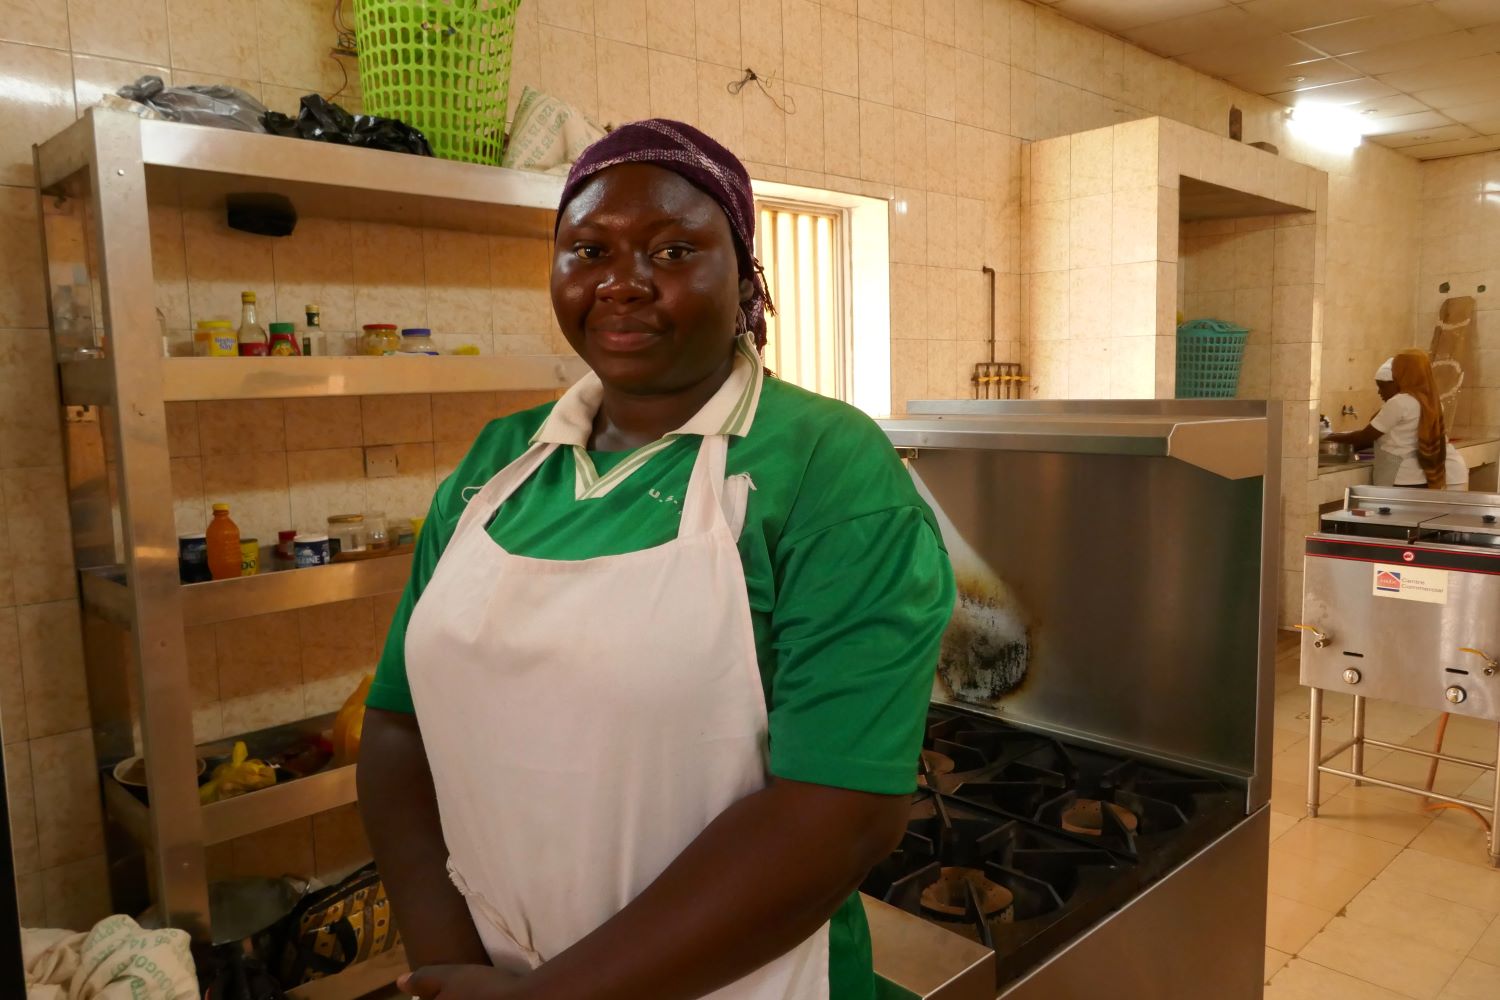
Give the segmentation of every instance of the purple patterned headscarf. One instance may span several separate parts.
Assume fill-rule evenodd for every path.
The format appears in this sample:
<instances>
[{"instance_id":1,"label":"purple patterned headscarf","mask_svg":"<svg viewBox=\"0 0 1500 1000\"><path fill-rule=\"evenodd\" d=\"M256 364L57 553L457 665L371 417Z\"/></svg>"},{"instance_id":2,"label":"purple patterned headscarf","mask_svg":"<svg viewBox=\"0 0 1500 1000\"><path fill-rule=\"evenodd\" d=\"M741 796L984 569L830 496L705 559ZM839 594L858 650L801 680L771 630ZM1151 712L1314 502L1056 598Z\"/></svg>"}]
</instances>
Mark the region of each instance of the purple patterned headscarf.
<instances>
[{"instance_id":1,"label":"purple patterned headscarf","mask_svg":"<svg viewBox=\"0 0 1500 1000\"><path fill-rule=\"evenodd\" d=\"M762 270L753 253L756 212L750 179L741 161L720 143L688 124L666 119L653 119L624 124L586 149L570 169L559 203L559 213L596 173L623 163L647 163L675 172L716 200L729 220L736 247L740 276L750 281L754 289L751 298L741 303L741 314L745 329L753 333L757 347L765 347L768 302Z\"/></svg>"}]
</instances>

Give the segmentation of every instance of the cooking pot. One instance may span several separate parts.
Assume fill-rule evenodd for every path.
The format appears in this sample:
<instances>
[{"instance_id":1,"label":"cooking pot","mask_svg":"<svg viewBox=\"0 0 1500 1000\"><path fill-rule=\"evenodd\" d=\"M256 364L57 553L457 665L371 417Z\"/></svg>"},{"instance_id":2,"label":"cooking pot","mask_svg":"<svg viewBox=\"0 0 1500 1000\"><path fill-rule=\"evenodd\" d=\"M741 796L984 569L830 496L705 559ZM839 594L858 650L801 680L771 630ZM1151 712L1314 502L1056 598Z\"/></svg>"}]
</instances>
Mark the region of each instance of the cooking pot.
<instances>
[{"instance_id":1,"label":"cooking pot","mask_svg":"<svg viewBox=\"0 0 1500 1000\"><path fill-rule=\"evenodd\" d=\"M1330 459L1342 462L1353 462L1353 448L1352 444L1329 441L1320 442L1319 453L1321 459Z\"/></svg>"}]
</instances>

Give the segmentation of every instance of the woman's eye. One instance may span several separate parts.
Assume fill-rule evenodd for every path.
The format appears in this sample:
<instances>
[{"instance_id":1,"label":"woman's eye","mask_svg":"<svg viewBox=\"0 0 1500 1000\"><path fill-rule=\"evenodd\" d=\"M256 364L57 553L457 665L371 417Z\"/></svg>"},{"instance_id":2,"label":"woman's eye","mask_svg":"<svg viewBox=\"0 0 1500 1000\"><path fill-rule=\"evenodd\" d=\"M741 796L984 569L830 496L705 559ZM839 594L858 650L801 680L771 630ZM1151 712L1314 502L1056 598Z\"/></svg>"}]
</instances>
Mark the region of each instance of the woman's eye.
<instances>
[{"instance_id":1,"label":"woman's eye","mask_svg":"<svg viewBox=\"0 0 1500 1000\"><path fill-rule=\"evenodd\" d=\"M573 252L576 257L583 260L597 260L602 256L602 252L600 248L596 246L577 246Z\"/></svg>"},{"instance_id":2,"label":"woman's eye","mask_svg":"<svg viewBox=\"0 0 1500 1000\"><path fill-rule=\"evenodd\" d=\"M680 261L689 256L692 252L691 248L684 246L673 246L663 248L657 251L655 255L658 259L670 261Z\"/></svg>"}]
</instances>

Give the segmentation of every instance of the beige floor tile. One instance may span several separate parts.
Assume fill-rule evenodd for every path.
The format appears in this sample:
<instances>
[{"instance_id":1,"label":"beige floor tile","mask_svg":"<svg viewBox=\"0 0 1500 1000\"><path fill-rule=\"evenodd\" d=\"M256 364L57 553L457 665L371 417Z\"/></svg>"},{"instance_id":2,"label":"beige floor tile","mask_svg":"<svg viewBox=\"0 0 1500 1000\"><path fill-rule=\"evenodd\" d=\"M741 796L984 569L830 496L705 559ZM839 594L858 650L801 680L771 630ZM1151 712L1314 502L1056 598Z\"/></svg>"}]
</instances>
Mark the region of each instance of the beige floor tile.
<instances>
[{"instance_id":1,"label":"beige floor tile","mask_svg":"<svg viewBox=\"0 0 1500 1000\"><path fill-rule=\"evenodd\" d=\"M1348 903L1342 914L1355 922L1398 932L1420 943L1447 951L1471 954L1494 918L1490 913L1418 891L1405 884L1381 876L1371 883Z\"/></svg>"},{"instance_id":2,"label":"beige floor tile","mask_svg":"<svg viewBox=\"0 0 1500 1000\"><path fill-rule=\"evenodd\" d=\"M1299 958L1294 958L1273 978L1264 993L1264 1000L1410 1000L1403 995Z\"/></svg>"},{"instance_id":3,"label":"beige floor tile","mask_svg":"<svg viewBox=\"0 0 1500 1000\"><path fill-rule=\"evenodd\" d=\"M1475 866L1438 857L1414 850L1405 850L1391 863L1382 876L1399 884L1411 886L1434 896L1495 914L1500 914L1500 871L1487 870L1476 872Z\"/></svg>"},{"instance_id":4,"label":"beige floor tile","mask_svg":"<svg viewBox=\"0 0 1500 1000\"><path fill-rule=\"evenodd\" d=\"M1321 806L1318 818L1329 825L1405 847L1432 822L1432 814L1423 811L1421 799L1408 793L1367 786L1343 790Z\"/></svg>"},{"instance_id":5,"label":"beige floor tile","mask_svg":"<svg viewBox=\"0 0 1500 1000\"><path fill-rule=\"evenodd\" d=\"M1477 818L1467 812L1456 809L1444 809L1436 812L1434 822L1411 842L1411 848L1432 855L1490 869L1488 836Z\"/></svg>"},{"instance_id":6,"label":"beige floor tile","mask_svg":"<svg viewBox=\"0 0 1500 1000\"><path fill-rule=\"evenodd\" d=\"M1274 975L1291 960L1292 955L1272 948L1265 948L1265 979L1268 983Z\"/></svg>"},{"instance_id":7,"label":"beige floor tile","mask_svg":"<svg viewBox=\"0 0 1500 1000\"><path fill-rule=\"evenodd\" d=\"M1266 946L1291 954L1297 954L1334 916L1332 911L1324 910L1272 893L1268 895Z\"/></svg>"},{"instance_id":8,"label":"beige floor tile","mask_svg":"<svg viewBox=\"0 0 1500 1000\"><path fill-rule=\"evenodd\" d=\"M1302 817L1284 814L1273 810L1270 814L1270 827L1269 840L1273 844L1295 827L1302 821Z\"/></svg>"},{"instance_id":9,"label":"beige floor tile","mask_svg":"<svg viewBox=\"0 0 1500 1000\"><path fill-rule=\"evenodd\" d=\"M1274 845L1270 852L1268 883L1270 892L1331 912L1338 912L1370 882L1369 876L1344 869L1325 862L1305 857Z\"/></svg>"},{"instance_id":10,"label":"beige floor tile","mask_svg":"<svg viewBox=\"0 0 1500 1000\"><path fill-rule=\"evenodd\" d=\"M1495 917L1488 929L1470 951L1470 957L1495 965L1500 965L1500 917Z\"/></svg>"},{"instance_id":11,"label":"beige floor tile","mask_svg":"<svg viewBox=\"0 0 1500 1000\"><path fill-rule=\"evenodd\" d=\"M1495 761L1497 744L1497 728L1495 723L1465 716L1453 715L1449 720L1444 736L1443 751L1448 754L1484 761ZM1407 745L1431 751L1434 745L1439 722L1435 720L1410 738L1399 742Z\"/></svg>"},{"instance_id":12,"label":"beige floor tile","mask_svg":"<svg viewBox=\"0 0 1500 1000\"><path fill-rule=\"evenodd\" d=\"M1399 752L1382 751L1379 758L1367 758L1366 772L1376 777L1419 787L1425 787L1432 760ZM1487 773L1481 769L1447 762L1438 762L1433 788L1441 794L1460 795L1473 784L1476 779Z\"/></svg>"},{"instance_id":13,"label":"beige floor tile","mask_svg":"<svg viewBox=\"0 0 1500 1000\"><path fill-rule=\"evenodd\" d=\"M1271 804L1273 809L1282 813L1301 817L1306 815L1307 789L1306 777L1285 780L1273 779L1271 783ZM1350 787L1352 783L1346 779L1333 776L1323 775L1319 785L1319 803L1325 804Z\"/></svg>"},{"instance_id":14,"label":"beige floor tile","mask_svg":"<svg viewBox=\"0 0 1500 1000\"><path fill-rule=\"evenodd\" d=\"M1305 731L1300 732L1281 728L1273 728L1272 735L1272 747L1273 755L1278 754L1294 744L1300 742L1305 743L1307 735Z\"/></svg>"},{"instance_id":15,"label":"beige floor tile","mask_svg":"<svg viewBox=\"0 0 1500 1000\"><path fill-rule=\"evenodd\" d=\"M1434 1000L1465 959L1464 952L1440 949L1417 941L1403 929L1380 927L1354 921L1347 917L1336 917L1298 954L1309 961L1421 1000Z\"/></svg>"},{"instance_id":16,"label":"beige floor tile","mask_svg":"<svg viewBox=\"0 0 1500 1000\"><path fill-rule=\"evenodd\" d=\"M1402 743L1420 733L1435 722L1440 714L1430 709L1420 708L1392 702L1366 700L1366 733L1368 737L1394 743Z\"/></svg>"},{"instance_id":17,"label":"beige floor tile","mask_svg":"<svg viewBox=\"0 0 1500 1000\"><path fill-rule=\"evenodd\" d=\"M1331 825L1320 818L1299 823L1276 842L1278 849L1326 864L1342 868L1372 878L1385 868L1402 851L1399 846Z\"/></svg>"},{"instance_id":18,"label":"beige floor tile","mask_svg":"<svg viewBox=\"0 0 1500 1000\"><path fill-rule=\"evenodd\" d=\"M1500 967L1469 958L1465 960L1452 977L1440 995L1439 1000L1493 1000L1500 995Z\"/></svg>"}]
</instances>

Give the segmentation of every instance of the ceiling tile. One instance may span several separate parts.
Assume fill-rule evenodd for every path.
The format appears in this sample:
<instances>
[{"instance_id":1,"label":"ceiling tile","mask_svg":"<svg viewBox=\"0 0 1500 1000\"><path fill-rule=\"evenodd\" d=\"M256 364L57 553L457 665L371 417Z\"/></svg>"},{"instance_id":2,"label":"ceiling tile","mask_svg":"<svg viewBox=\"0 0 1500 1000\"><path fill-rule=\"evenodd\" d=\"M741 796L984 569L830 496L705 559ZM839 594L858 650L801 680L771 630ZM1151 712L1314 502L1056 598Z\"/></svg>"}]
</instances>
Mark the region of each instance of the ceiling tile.
<instances>
[{"instance_id":1,"label":"ceiling tile","mask_svg":"<svg viewBox=\"0 0 1500 1000\"><path fill-rule=\"evenodd\" d=\"M1357 103L1405 97L1387 85L1367 77L1319 87L1303 87L1267 95L1283 103L1292 104L1299 100L1314 101L1337 105L1352 105Z\"/></svg>"},{"instance_id":2,"label":"ceiling tile","mask_svg":"<svg viewBox=\"0 0 1500 1000\"><path fill-rule=\"evenodd\" d=\"M1241 5L1241 9L1258 19L1265 20L1281 31L1296 31L1328 25L1399 9L1411 5L1414 0L1252 0Z\"/></svg>"},{"instance_id":3,"label":"ceiling tile","mask_svg":"<svg viewBox=\"0 0 1500 1000\"><path fill-rule=\"evenodd\" d=\"M1152 52L1169 57L1212 48L1222 43L1225 38L1234 38L1243 42L1273 34L1275 29L1266 23L1249 17L1239 7L1225 7L1145 26L1125 32L1126 37Z\"/></svg>"},{"instance_id":4,"label":"ceiling tile","mask_svg":"<svg viewBox=\"0 0 1500 1000\"><path fill-rule=\"evenodd\" d=\"M1366 50L1404 41L1410 41L1454 31L1458 26L1426 2L1369 17L1358 18L1329 26L1298 32L1295 37L1330 55L1338 55Z\"/></svg>"},{"instance_id":5,"label":"ceiling tile","mask_svg":"<svg viewBox=\"0 0 1500 1000\"><path fill-rule=\"evenodd\" d=\"M1463 26L1472 27L1500 22L1500 5L1493 0L1435 0L1434 7Z\"/></svg>"},{"instance_id":6,"label":"ceiling tile","mask_svg":"<svg viewBox=\"0 0 1500 1000\"><path fill-rule=\"evenodd\" d=\"M1446 87L1417 91L1411 95L1429 106L1441 110L1470 105L1486 103L1500 97L1500 78Z\"/></svg>"},{"instance_id":7,"label":"ceiling tile","mask_svg":"<svg viewBox=\"0 0 1500 1000\"><path fill-rule=\"evenodd\" d=\"M1053 5L1053 9L1078 21L1118 33L1133 28L1229 6L1228 0L1134 0L1125 4L1118 0L1061 0Z\"/></svg>"},{"instance_id":8,"label":"ceiling tile","mask_svg":"<svg viewBox=\"0 0 1500 1000\"><path fill-rule=\"evenodd\" d=\"M1369 120L1376 120L1431 111L1428 107L1416 99L1406 95L1396 95L1351 102L1343 106L1352 111L1367 115Z\"/></svg>"},{"instance_id":9,"label":"ceiling tile","mask_svg":"<svg viewBox=\"0 0 1500 1000\"><path fill-rule=\"evenodd\" d=\"M1409 93L1461 85L1479 81L1500 79L1500 55L1489 54L1462 59L1441 61L1420 67L1387 74L1379 74L1378 78L1399 90Z\"/></svg>"},{"instance_id":10,"label":"ceiling tile","mask_svg":"<svg viewBox=\"0 0 1500 1000\"><path fill-rule=\"evenodd\" d=\"M1398 148L1454 140L1474 138L1476 134L1466 126L1458 125L1448 125L1435 128L1402 133L1384 134L1380 140L1383 145Z\"/></svg>"},{"instance_id":11,"label":"ceiling tile","mask_svg":"<svg viewBox=\"0 0 1500 1000\"><path fill-rule=\"evenodd\" d=\"M1482 33L1486 28L1475 31L1456 31L1409 41L1404 41L1342 56L1342 61L1368 74L1385 74L1419 67L1437 62L1458 60L1494 51L1500 48L1496 41L1483 37Z\"/></svg>"},{"instance_id":12,"label":"ceiling tile","mask_svg":"<svg viewBox=\"0 0 1500 1000\"><path fill-rule=\"evenodd\" d=\"M1271 66L1261 70L1238 74L1228 77L1228 82L1254 93L1266 94L1308 89L1360 78L1360 74L1335 60L1321 59L1310 62L1284 67Z\"/></svg>"},{"instance_id":13,"label":"ceiling tile","mask_svg":"<svg viewBox=\"0 0 1500 1000\"><path fill-rule=\"evenodd\" d=\"M1455 121L1469 126L1482 134L1488 134L1490 129L1484 126L1500 120L1500 95L1495 99L1476 104L1441 108L1442 112Z\"/></svg>"},{"instance_id":14,"label":"ceiling tile","mask_svg":"<svg viewBox=\"0 0 1500 1000\"><path fill-rule=\"evenodd\" d=\"M1427 110L1419 112L1386 117L1372 116L1371 120L1366 123L1365 130L1367 136L1409 134L1427 134L1422 130L1428 130L1442 128L1453 124L1447 117L1436 111Z\"/></svg>"},{"instance_id":15,"label":"ceiling tile","mask_svg":"<svg viewBox=\"0 0 1500 1000\"><path fill-rule=\"evenodd\" d=\"M1399 147L1403 153L1421 160L1427 160L1492 151L1500 148L1500 137L1489 136L1470 139L1462 139L1403 147Z\"/></svg>"},{"instance_id":16,"label":"ceiling tile","mask_svg":"<svg viewBox=\"0 0 1500 1000\"><path fill-rule=\"evenodd\" d=\"M1180 55L1178 61L1210 75L1225 79L1241 73L1271 70L1322 58L1319 53L1285 34L1278 34L1245 42L1238 41ZM1301 71L1287 68L1283 76L1300 75Z\"/></svg>"}]
</instances>

